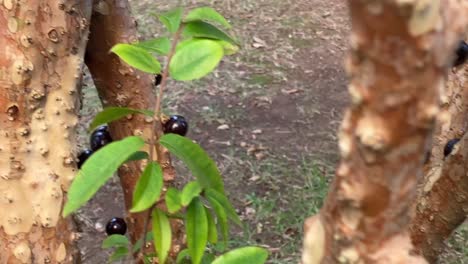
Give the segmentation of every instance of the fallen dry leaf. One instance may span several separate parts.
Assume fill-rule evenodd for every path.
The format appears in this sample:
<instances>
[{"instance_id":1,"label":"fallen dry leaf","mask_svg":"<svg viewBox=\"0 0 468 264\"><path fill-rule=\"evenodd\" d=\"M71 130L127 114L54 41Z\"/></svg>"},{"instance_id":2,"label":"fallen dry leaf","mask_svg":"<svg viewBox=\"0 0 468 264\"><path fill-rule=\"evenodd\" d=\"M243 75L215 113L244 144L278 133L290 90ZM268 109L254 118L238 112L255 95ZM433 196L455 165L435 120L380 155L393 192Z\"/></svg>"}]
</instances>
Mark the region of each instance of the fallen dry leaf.
<instances>
[{"instance_id":1,"label":"fallen dry leaf","mask_svg":"<svg viewBox=\"0 0 468 264\"><path fill-rule=\"evenodd\" d=\"M228 130L230 128L229 125L225 124L219 126L218 125L217 130Z\"/></svg>"}]
</instances>

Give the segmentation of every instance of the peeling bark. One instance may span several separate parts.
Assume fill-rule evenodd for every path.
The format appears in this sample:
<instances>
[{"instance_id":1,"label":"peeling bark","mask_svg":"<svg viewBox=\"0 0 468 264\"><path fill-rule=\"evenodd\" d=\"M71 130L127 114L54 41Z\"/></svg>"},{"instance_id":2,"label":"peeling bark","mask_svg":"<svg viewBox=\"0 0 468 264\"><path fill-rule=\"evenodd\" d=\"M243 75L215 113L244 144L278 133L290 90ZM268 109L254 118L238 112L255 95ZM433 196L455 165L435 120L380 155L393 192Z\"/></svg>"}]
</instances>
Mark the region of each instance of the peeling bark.
<instances>
[{"instance_id":1,"label":"peeling bark","mask_svg":"<svg viewBox=\"0 0 468 264\"><path fill-rule=\"evenodd\" d=\"M88 34L88 26L91 14L91 1L70 0L65 2L55 1L11 1L4 1L0 8L0 116L0 250L0 263L72 263L76 254L73 248L74 235L72 231L71 219L64 219L60 216L65 193L76 173L75 158L75 130L78 120L78 88L80 84L84 53Z\"/></svg>"},{"instance_id":2,"label":"peeling bark","mask_svg":"<svg viewBox=\"0 0 468 264\"><path fill-rule=\"evenodd\" d=\"M468 119L468 85L466 81L468 76L468 66L451 75L442 99L443 109L438 127L434 137L431 162L427 164L424 182L420 188L420 193L416 210L416 215L412 222L411 229L411 237L418 253L422 253L430 263L435 263L445 246L444 242L460 224L464 222L468 213L468 138L465 133ZM462 138L450 155L444 158L443 150L447 142L455 138Z\"/></svg>"},{"instance_id":3,"label":"peeling bark","mask_svg":"<svg viewBox=\"0 0 468 264\"><path fill-rule=\"evenodd\" d=\"M153 110L155 102L153 87L153 76L137 71L126 64L115 55L108 52L116 43L131 43L137 41L136 24L129 12L130 8L127 0L109 0L107 1L97 1L92 18L90 39L85 59L90 70L104 106L117 106ZM113 122L110 126L111 135L116 139L132 135L141 136L150 142L153 119L145 118L140 115L133 115L119 122ZM131 209L133 190L145 164L134 162L124 166L119 170L119 174L124 192L126 208ZM131 237L134 242L142 237L144 230L144 225L147 213L129 214L129 229ZM169 185L173 182L175 173L170 161L169 152L163 151L158 160L163 167L165 186ZM180 225L174 223L175 240L174 246L181 245L182 237ZM156 126L159 130L162 126ZM159 135L163 131L157 131Z\"/></svg>"},{"instance_id":4,"label":"peeling bark","mask_svg":"<svg viewBox=\"0 0 468 264\"><path fill-rule=\"evenodd\" d=\"M306 221L303 260L303 264L316 263L425 263L424 259L414 254L408 230L413 211L412 205L416 195L417 184L422 176L422 165L436 117L439 111L439 93L442 89L453 49L466 23L464 15L468 10L457 0L430 1L408 1L394 0L380 1L348 0L352 20L351 50L346 62L346 68L350 78L349 90L353 103L346 113L339 134L339 145L342 159L324 206L318 215ZM313 235L311 230L324 230L320 240Z\"/></svg>"}]
</instances>

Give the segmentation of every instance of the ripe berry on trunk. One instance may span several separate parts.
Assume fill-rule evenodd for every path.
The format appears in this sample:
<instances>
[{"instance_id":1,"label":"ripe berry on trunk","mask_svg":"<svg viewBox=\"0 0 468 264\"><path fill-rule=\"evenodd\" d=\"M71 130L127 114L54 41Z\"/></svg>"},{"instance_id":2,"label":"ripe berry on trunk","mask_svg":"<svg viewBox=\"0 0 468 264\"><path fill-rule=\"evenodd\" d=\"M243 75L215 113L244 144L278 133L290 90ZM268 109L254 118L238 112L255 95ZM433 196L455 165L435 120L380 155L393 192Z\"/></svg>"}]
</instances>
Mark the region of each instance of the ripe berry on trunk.
<instances>
[{"instance_id":1,"label":"ripe berry on trunk","mask_svg":"<svg viewBox=\"0 0 468 264\"><path fill-rule=\"evenodd\" d=\"M179 115L172 115L166 122L164 125L164 133L170 133L177 134L183 136L185 136L188 131L188 123L184 117Z\"/></svg>"},{"instance_id":2,"label":"ripe berry on trunk","mask_svg":"<svg viewBox=\"0 0 468 264\"><path fill-rule=\"evenodd\" d=\"M108 126L107 125L104 125L100 126L94 130L94 132L99 131L108 131Z\"/></svg>"},{"instance_id":3,"label":"ripe berry on trunk","mask_svg":"<svg viewBox=\"0 0 468 264\"><path fill-rule=\"evenodd\" d=\"M113 234L125 235L127 228L127 226L125 220L121 218L115 217L111 219L110 219L106 226L106 231L107 235L115 235Z\"/></svg>"},{"instance_id":4,"label":"ripe berry on trunk","mask_svg":"<svg viewBox=\"0 0 468 264\"><path fill-rule=\"evenodd\" d=\"M112 142L112 138L107 130L96 130L91 134L90 141L90 145L92 150L95 151Z\"/></svg>"},{"instance_id":5,"label":"ripe berry on trunk","mask_svg":"<svg viewBox=\"0 0 468 264\"><path fill-rule=\"evenodd\" d=\"M78 169L80 169L84 163L93 153L93 151L89 149L86 149L81 152L80 153L77 158L78 158L77 165Z\"/></svg>"},{"instance_id":6,"label":"ripe berry on trunk","mask_svg":"<svg viewBox=\"0 0 468 264\"><path fill-rule=\"evenodd\" d=\"M455 61L453 66L456 67L461 65L465 63L468 58L468 45L465 41L461 41L458 46L457 50L456 51L456 56Z\"/></svg>"},{"instance_id":7,"label":"ripe berry on trunk","mask_svg":"<svg viewBox=\"0 0 468 264\"><path fill-rule=\"evenodd\" d=\"M452 139L448 141L444 148L444 157L447 157L453 150L453 149L457 143L458 143L460 139L458 138L454 138L456 139Z\"/></svg>"},{"instance_id":8,"label":"ripe berry on trunk","mask_svg":"<svg viewBox=\"0 0 468 264\"><path fill-rule=\"evenodd\" d=\"M162 76L161 74L157 74L156 76L155 74L155 86L161 85L160 84L162 80Z\"/></svg>"}]
</instances>

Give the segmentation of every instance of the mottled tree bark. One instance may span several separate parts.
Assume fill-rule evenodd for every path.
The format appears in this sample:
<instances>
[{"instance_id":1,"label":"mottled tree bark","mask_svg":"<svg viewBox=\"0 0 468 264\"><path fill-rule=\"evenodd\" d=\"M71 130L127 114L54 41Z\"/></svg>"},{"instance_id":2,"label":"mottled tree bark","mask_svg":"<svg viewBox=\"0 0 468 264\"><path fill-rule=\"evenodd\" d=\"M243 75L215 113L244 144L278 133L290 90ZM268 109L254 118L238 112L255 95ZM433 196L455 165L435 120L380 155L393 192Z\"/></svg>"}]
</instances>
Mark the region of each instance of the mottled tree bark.
<instances>
[{"instance_id":1,"label":"mottled tree bark","mask_svg":"<svg viewBox=\"0 0 468 264\"><path fill-rule=\"evenodd\" d=\"M353 103L346 113L339 135L339 145L342 159L324 206L319 214L306 221L303 258L304 264L315 263L424 263L424 259L414 254L408 230L413 211L412 205L416 195L416 188L422 174L422 165L436 116L439 111L439 91L443 89L444 80L452 58L452 52L465 24L466 9L456 0L429 1L399 0L375 1L349 0L352 24L351 50L346 62L346 68L350 78L349 89Z\"/></svg>"},{"instance_id":2,"label":"mottled tree bark","mask_svg":"<svg viewBox=\"0 0 468 264\"><path fill-rule=\"evenodd\" d=\"M468 119L468 85L466 81L468 76L468 66L463 69L460 69L450 77L442 97L442 106L443 110L433 140L432 156L425 169L426 173L420 192L416 211L416 215L411 224L411 237L418 253L422 253L429 262L435 263L444 248L444 242L460 224L464 222L468 213L468 138L465 133ZM456 138L462 138L449 156L444 157L443 150L448 141Z\"/></svg>"},{"instance_id":3,"label":"mottled tree bark","mask_svg":"<svg viewBox=\"0 0 468 264\"><path fill-rule=\"evenodd\" d=\"M136 24L129 12L130 8L127 0L108 0L106 1L96 1L92 18L90 39L85 59L90 70L104 106L117 106L153 110L155 102L153 87L154 76L140 72L132 68L119 59L116 55L108 52L116 43L131 43L137 41ZM152 133L152 120L139 115L134 115L118 122L113 122L110 127L112 136L117 139L132 135L138 135L144 137L149 143ZM145 165L135 162L124 166L119 170L119 174L125 197L126 208L131 209L133 189ZM144 224L147 217L147 213L129 214L130 233L132 240L135 241L142 237L144 230ZM168 151L163 151L158 160L163 166L165 185L169 185L174 179L174 170L171 165ZM174 225L174 245L180 245L183 236L179 225ZM161 126L156 126L157 134L162 134Z\"/></svg>"},{"instance_id":4,"label":"mottled tree bark","mask_svg":"<svg viewBox=\"0 0 468 264\"><path fill-rule=\"evenodd\" d=\"M61 219L61 211L64 201L65 193L76 173L75 158L75 130L78 120L77 116L79 87L88 32L88 26L91 13L91 1L82 0L54 1L25 1L5 0L0 7L0 182L0 263L74 263L73 236L71 219Z\"/></svg>"}]
</instances>

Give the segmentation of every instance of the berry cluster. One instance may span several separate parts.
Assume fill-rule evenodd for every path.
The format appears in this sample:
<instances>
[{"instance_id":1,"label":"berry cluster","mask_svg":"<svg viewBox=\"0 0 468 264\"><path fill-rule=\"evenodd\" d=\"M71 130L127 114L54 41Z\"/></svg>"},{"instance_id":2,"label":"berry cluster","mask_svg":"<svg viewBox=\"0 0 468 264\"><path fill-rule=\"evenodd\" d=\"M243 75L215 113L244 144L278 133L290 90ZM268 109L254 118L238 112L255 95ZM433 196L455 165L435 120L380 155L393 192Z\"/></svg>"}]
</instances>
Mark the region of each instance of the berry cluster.
<instances>
[{"instance_id":1,"label":"berry cluster","mask_svg":"<svg viewBox=\"0 0 468 264\"><path fill-rule=\"evenodd\" d=\"M90 141L90 145L91 149L86 149L79 153L77 165L79 169L89 157L96 151L106 145L112 142L112 138L108 130L108 125L104 125L99 127L91 134ZM188 133L188 123L184 117L179 115L172 115L164 124L163 128L165 133L172 133L184 136Z\"/></svg>"},{"instance_id":2,"label":"berry cluster","mask_svg":"<svg viewBox=\"0 0 468 264\"><path fill-rule=\"evenodd\" d=\"M106 145L112 142L112 139L108 130L108 126L104 125L99 127L91 134L90 141L90 145L91 149L86 149L81 152L78 156L78 158L77 167L80 168L89 157L96 151Z\"/></svg>"},{"instance_id":3,"label":"berry cluster","mask_svg":"<svg viewBox=\"0 0 468 264\"><path fill-rule=\"evenodd\" d=\"M112 139L109 133L107 126L101 126L94 131L91 135L90 139L90 143L91 149L86 149L81 152L78 157L78 168L80 168L86 160L88 158L96 151L112 141ZM163 128L165 133L172 133L180 135L185 136L188 131L188 123L184 117L179 115L173 115L165 122ZM127 230L127 226L125 220L121 218L115 217L110 219L106 225L106 234L110 236L117 234L121 235L125 235Z\"/></svg>"}]
</instances>

